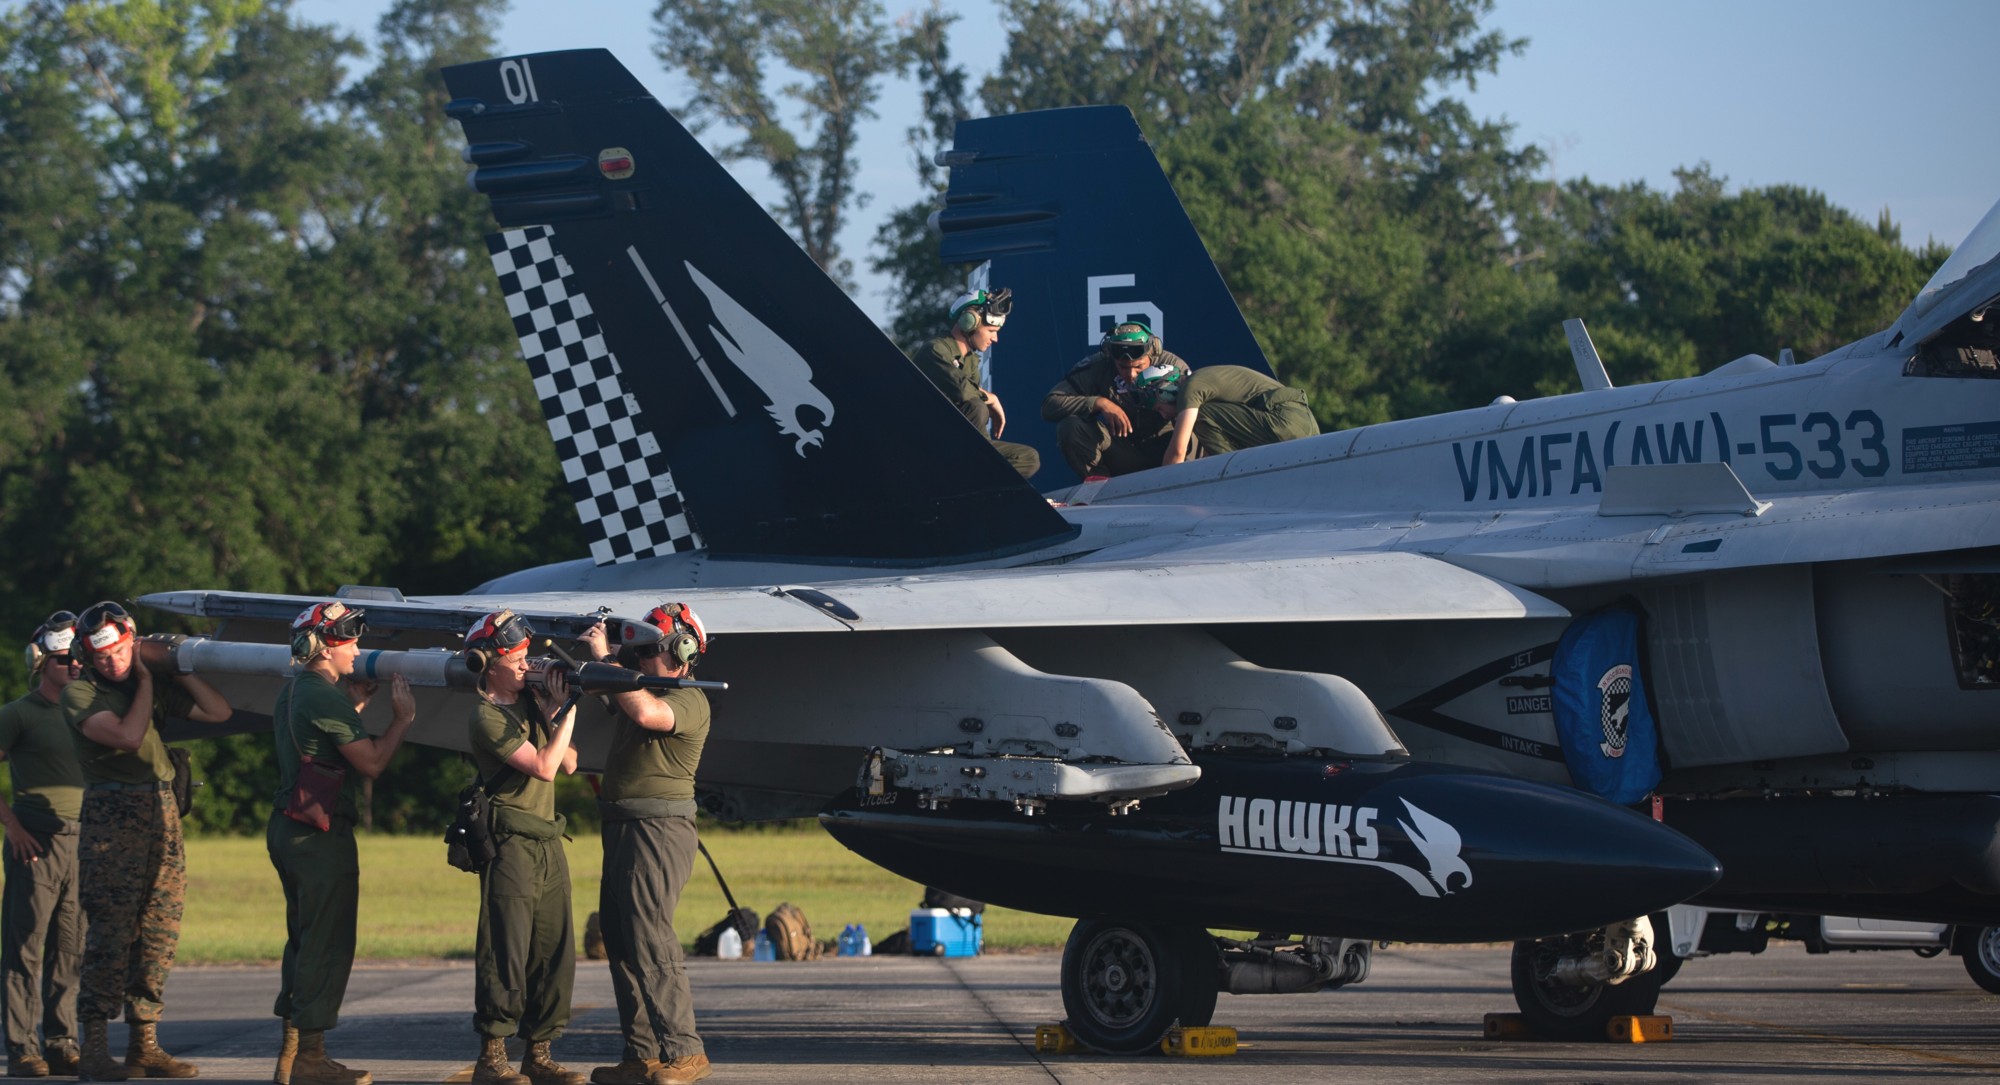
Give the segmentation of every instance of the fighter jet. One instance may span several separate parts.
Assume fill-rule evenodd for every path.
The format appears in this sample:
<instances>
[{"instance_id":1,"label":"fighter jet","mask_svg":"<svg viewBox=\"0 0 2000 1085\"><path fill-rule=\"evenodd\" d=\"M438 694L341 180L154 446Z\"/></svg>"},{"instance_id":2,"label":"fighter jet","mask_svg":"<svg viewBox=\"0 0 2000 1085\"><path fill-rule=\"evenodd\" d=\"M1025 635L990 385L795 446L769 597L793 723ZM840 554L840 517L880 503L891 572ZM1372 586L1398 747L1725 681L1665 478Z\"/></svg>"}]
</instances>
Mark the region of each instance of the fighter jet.
<instances>
[{"instance_id":1,"label":"fighter jet","mask_svg":"<svg viewBox=\"0 0 2000 1085\"><path fill-rule=\"evenodd\" d=\"M728 679L699 783L713 812L734 819L815 816L852 849L910 878L1004 905L1079 917L1062 970L1073 1030L1104 1050L1143 1050L1174 1022L1206 1023L1220 991L1312 990L1365 977L1368 940L1521 940L1516 993L1552 1030L1652 1008L1647 914L1689 897L1976 922L2000 919L2000 734L1992 730L1994 568L2000 542L2000 397L1985 312L2000 293L2000 216L1990 215L1892 328L1802 365L1746 356L1693 379L1616 389L1577 330L1585 392L1385 424L1212 457L1042 495L1034 491L607 51L490 59L445 70L473 174L499 225L489 255L590 541L591 556L502 576L463 596L405 599L391 588L358 588L382 663L447 651L477 615L507 605L556 638L675 599L694 605L717 640L702 677ZM1047 319L1044 388L1113 321L1142 310L1197 361L1255 362L1255 345L1216 275L1155 282L1156 249L1098 245L1097 223L1122 212L1088 182L1115 158L1149 245L1200 247L1128 113L1094 108L967 122L943 160L954 176L940 221L948 258L990 260L990 278ZM270 642L308 599L189 589L144 597L167 611L225 619L219 639ZM467 694L427 690L417 740L459 746ZM1184 348L1195 326L1243 331L1232 353ZM1038 357L1028 335L1010 323L1009 357ZM1659 795L1666 824L1624 805ZM603 735L585 736L583 760L602 764ZM1209 928L1266 931L1275 937L1217 939ZM238 685L236 704L271 699Z\"/></svg>"}]
</instances>

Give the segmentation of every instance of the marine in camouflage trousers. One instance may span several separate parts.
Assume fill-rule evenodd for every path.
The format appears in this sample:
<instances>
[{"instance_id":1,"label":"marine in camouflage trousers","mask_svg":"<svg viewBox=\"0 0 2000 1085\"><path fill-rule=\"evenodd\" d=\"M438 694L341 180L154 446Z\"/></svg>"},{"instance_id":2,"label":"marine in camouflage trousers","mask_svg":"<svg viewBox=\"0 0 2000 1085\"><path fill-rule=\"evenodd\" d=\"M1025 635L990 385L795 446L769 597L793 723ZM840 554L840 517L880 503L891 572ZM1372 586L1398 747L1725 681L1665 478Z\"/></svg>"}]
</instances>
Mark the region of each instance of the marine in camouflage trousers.
<instances>
[{"instance_id":1,"label":"marine in camouflage trousers","mask_svg":"<svg viewBox=\"0 0 2000 1085\"><path fill-rule=\"evenodd\" d=\"M80 851L80 897L87 924L78 1017L83 1024L114 1019L122 1003L128 1024L157 1023L161 1017L164 987L176 952L184 908L186 865L180 820L171 790L164 784L133 787L93 785L87 789L82 806Z\"/></svg>"}]
</instances>

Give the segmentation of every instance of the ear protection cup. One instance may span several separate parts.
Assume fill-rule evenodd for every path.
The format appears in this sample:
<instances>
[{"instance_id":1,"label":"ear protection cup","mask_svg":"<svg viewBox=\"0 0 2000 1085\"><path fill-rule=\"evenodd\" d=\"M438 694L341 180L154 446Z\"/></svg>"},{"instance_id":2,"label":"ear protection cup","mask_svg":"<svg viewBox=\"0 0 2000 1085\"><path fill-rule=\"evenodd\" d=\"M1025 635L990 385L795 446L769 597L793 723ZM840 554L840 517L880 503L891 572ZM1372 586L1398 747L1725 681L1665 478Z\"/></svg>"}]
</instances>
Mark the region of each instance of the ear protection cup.
<instances>
[{"instance_id":1,"label":"ear protection cup","mask_svg":"<svg viewBox=\"0 0 2000 1085\"><path fill-rule=\"evenodd\" d=\"M691 663L701 652L699 638L689 632L677 631L667 639L664 649L665 653L679 664Z\"/></svg>"},{"instance_id":2,"label":"ear protection cup","mask_svg":"<svg viewBox=\"0 0 2000 1085\"><path fill-rule=\"evenodd\" d=\"M969 335L979 327L982 317L981 313L977 309L969 307L959 313L954 325L954 329L961 334Z\"/></svg>"},{"instance_id":3,"label":"ear protection cup","mask_svg":"<svg viewBox=\"0 0 2000 1085\"><path fill-rule=\"evenodd\" d=\"M298 633L291 639L291 652L295 660L311 660L322 652L325 648L324 642L316 629L308 629Z\"/></svg>"},{"instance_id":4,"label":"ear protection cup","mask_svg":"<svg viewBox=\"0 0 2000 1085\"><path fill-rule=\"evenodd\" d=\"M491 664L493 658L491 653L483 649L469 649L464 651L462 656L465 666L471 673L480 674Z\"/></svg>"}]
</instances>

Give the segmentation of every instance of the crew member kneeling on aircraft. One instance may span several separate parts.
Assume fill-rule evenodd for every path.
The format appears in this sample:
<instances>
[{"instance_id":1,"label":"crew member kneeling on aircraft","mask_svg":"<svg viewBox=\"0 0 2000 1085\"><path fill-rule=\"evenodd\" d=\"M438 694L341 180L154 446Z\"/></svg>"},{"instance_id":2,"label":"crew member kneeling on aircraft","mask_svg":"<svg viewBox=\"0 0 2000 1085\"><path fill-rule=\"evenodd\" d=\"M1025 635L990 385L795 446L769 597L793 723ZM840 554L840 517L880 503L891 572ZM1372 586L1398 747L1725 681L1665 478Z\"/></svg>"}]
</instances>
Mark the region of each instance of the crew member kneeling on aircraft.
<instances>
[{"instance_id":1,"label":"crew member kneeling on aircraft","mask_svg":"<svg viewBox=\"0 0 2000 1085\"><path fill-rule=\"evenodd\" d=\"M1183 463L1197 444L1203 454L1215 455L1319 434L1319 428L1303 393L1249 368L1212 365L1187 375L1169 366L1152 366L1141 372L1136 382L1136 396L1172 425L1161 465Z\"/></svg>"},{"instance_id":2,"label":"crew member kneeling on aircraft","mask_svg":"<svg viewBox=\"0 0 2000 1085\"><path fill-rule=\"evenodd\" d=\"M948 311L948 333L931 340L917 358L921 370L1024 479L1032 476L1040 469L1039 453L1030 446L999 440L1005 428L1006 414L997 396L982 387L981 366L983 353L997 341L1012 304L1010 290L976 291L959 296Z\"/></svg>"},{"instance_id":3,"label":"crew member kneeling on aircraft","mask_svg":"<svg viewBox=\"0 0 2000 1085\"><path fill-rule=\"evenodd\" d=\"M480 874L481 901L476 942L475 1029L485 1038L472 1080L477 1085L585 1085L585 1077L554 1062L549 1049L570 1018L575 965L570 877L562 842L564 820L555 810L553 781L558 771L574 774L577 753L570 747L577 713L573 704L563 711L569 689L562 677L553 675L539 699L527 686L527 649L532 632L526 621L505 609L482 617L464 639L468 661L481 671L480 698L469 719L469 747L481 782L490 793L497 855ZM519 1034L528 1044L519 1074L510 1067L504 1039Z\"/></svg>"},{"instance_id":4,"label":"crew member kneeling on aircraft","mask_svg":"<svg viewBox=\"0 0 2000 1085\"><path fill-rule=\"evenodd\" d=\"M682 948L672 922L680 894L689 879L698 844L694 779L711 724L710 705L701 689L632 691L612 696L617 715L600 796L603 851L600 916L624 1043L621 1063L596 1069L590 1078L597 1085L684 1085L710 1076L709 1062L696 1026ZM707 647L705 632L694 612L684 604L672 603L653 609L643 622L625 622L618 662L658 677L686 678ZM599 622L581 640L597 658L609 660L604 627Z\"/></svg>"},{"instance_id":5,"label":"crew member kneeling on aircraft","mask_svg":"<svg viewBox=\"0 0 2000 1085\"><path fill-rule=\"evenodd\" d=\"M6 825L4 903L0 903L0 973L4 973L5 1027L9 1077L73 1076L77 1073L76 1004L84 925L78 895L78 829L84 782L60 704L61 692L80 674L81 660L71 652L76 615L60 610L35 630L27 648L30 678L37 684L26 695L0 708L0 757L10 764L13 806L0 806L0 821Z\"/></svg>"},{"instance_id":6,"label":"crew member kneeling on aircraft","mask_svg":"<svg viewBox=\"0 0 2000 1085\"><path fill-rule=\"evenodd\" d=\"M178 675L156 694L154 677L139 658L136 624L118 603L101 601L81 614L72 648L85 651L85 673L62 691L62 703L86 784L81 810L79 897L87 922L79 1013L84 1041L78 1076L91 1081L118 1081L133 1077L195 1077L198 1067L171 1057L157 1045L156 1026L162 1014L164 989L176 950L184 908L186 868L180 816L172 788L174 770L158 728L169 716L217 724L230 719L232 708L218 690L194 675ZM123 1065L109 1055L107 1027L122 1002L131 1037Z\"/></svg>"},{"instance_id":7,"label":"crew member kneeling on aircraft","mask_svg":"<svg viewBox=\"0 0 2000 1085\"><path fill-rule=\"evenodd\" d=\"M1177 356L1164 350L1159 338L1142 322L1119 323L1104 337L1101 349L1080 362L1045 397L1041 409L1045 421L1058 422L1057 441L1067 462L1079 477L1123 475L1159 465L1164 457L1171 426L1139 400L1135 394L1138 377L1144 369L1165 366L1187 375L1190 367Z\"/></svg>"},{"instance_id":8,"label":"crew member kneeling on aircraft","mask_svg":"<svg viewBox=\"0 0 2000 1085\"><path fill-rule=\"evenodd\" d=\"M324 1048L324 1032L335 1027L355 954L359 877L353 826L358 819L354 771L373 780L384 771L415 720L415 700L407 680L398 673L391 683L392 722L381 738L370 738L359 717L379 684L351 677L365 625L363 612L334 600L309 607L292 624L291 654L301 670L281 688L272 715L279 780L275 807L267 823L266 847L285 896L287 937L274 1013L283 1020L283 1043L273 1078L277 1085L369 1085L373 1076L329 1059Z\"/></svg>"}]
</instances>

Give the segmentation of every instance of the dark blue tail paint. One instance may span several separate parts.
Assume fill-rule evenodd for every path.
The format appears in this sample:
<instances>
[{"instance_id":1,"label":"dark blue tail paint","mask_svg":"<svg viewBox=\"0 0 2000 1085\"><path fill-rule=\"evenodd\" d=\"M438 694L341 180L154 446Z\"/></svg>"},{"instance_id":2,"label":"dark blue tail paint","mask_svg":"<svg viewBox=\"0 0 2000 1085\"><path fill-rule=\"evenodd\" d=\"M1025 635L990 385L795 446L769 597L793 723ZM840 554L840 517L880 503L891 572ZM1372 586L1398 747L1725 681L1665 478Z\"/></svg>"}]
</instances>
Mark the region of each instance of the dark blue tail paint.
<instances>
[{"instance_id":1,"label":"dark blue tail paint","mask_svg":"<svg viewBox=\"0 0 2000 1085\"><path fill-rule=\"evenodd\" d=\"M988 282L1014 290L1015 307L989 367L993 389L1008 409L1007 439L1032 444L1043 454L1036 484L1047 489L1074 481L1054 443L1054 426L1039 419L1039 401L1120 319L1145 319L1170 349L1196 367L1230 363L1270 373L1269 365L1130 111L1122 106L1060 109L959 122L944 161L951 169L945 207L937 217L946 263L992 262Z\"/></svg>"},{"instance_id":2,"label":"dark blue tail paint","mask_svg":"<svg viewBox=\"0 0 2000 1085\"><path fill-rule=\"evenodd\" d=\"M443 71L476 168L472 184L488 196L503 232L491 241L494 263L598 561L620 561L699 546L717 554L865 564L944 562L1012 552L1059 539L1073 531L939 395L929 382L671 115L605 50L584 50L489 60Z\"/></svg>"}]
</instances>

